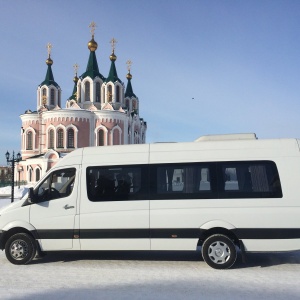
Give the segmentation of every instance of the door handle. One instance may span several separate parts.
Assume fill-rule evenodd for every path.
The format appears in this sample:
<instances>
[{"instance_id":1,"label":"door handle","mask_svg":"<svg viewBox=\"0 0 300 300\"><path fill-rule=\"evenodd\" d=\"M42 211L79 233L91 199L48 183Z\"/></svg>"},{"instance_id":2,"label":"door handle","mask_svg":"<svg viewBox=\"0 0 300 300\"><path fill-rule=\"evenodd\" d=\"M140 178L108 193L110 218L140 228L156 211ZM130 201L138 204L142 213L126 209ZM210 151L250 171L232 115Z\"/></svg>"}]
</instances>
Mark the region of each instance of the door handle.
<instances>
[{"instance_id":1,"label":"door handle","mask_svg":"<svg viewBox=\"0 0 300 300\"><path fill-rule=\"evenodd\" d=\"M74 206L69 206L67 203L64 207L64 209L67 209L65 210L70 209L74 208Z\"/></svg>"}]
</instances>

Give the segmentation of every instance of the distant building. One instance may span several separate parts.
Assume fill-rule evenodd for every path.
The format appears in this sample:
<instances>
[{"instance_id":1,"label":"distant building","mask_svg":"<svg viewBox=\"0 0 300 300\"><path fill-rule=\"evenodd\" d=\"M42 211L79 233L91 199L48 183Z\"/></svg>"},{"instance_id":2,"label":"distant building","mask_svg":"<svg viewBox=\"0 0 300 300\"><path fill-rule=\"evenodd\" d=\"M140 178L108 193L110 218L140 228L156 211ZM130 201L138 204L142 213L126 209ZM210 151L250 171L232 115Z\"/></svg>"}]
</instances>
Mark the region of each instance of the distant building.
<instances>
[{"instance_id":1,"label":"distant building","mask_svg":"<svg viewBox=\"0 0 300 300\"><path fill-rule=\"evenodd\" d=\"M118 76L115 63L117 58L114 52L116 40L112 39L112 52L110 56L111 64L108 76L104 77L99 70L96 55L97 44L94 38L95 23L90 23L92 38L87 45L90 52L86 70L81 76L77 77L78 66L74 65L75 73L73 94L66 100L66 108L62 108L61 101L62 90L59 85L54 79L52 68L53 61L51 57L51 44L47 44L48 50L47 69L45 80L37 87L37 111L28 110L20 116L22 122L21 133L21 150L22 160L16 167L16 172L19 172L20 179L29 182L35 182L63 156L77 148L92 146L105 146L125 144L141 144L146 142L147 123L139 116L139 98L134 94L131 82L132 76L130 72L131 66L131 61L127 62L128 66L127 83L126 87Z\"/></svg>"},{"instance_id":2,"label":"distant building","mask_svg":"<svg viewBox=\"0 0 300 300\"><path fill-rule=\"evenodd\" d=\"M0 186L2 183L6 183L10 181L11 179L11 168L8 166L0 166Z\"/></svg>"}]
</instances>

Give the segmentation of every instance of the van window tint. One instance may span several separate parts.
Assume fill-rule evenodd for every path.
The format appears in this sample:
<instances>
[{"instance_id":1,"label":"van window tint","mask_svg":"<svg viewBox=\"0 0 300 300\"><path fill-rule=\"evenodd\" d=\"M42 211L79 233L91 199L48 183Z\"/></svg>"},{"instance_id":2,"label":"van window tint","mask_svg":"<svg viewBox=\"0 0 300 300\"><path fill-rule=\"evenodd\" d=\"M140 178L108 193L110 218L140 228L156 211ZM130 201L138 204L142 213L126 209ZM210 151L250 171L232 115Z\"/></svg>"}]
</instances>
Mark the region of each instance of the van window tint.
<instances>
[{"instance_id":1,"label":"van window tint","mask_svg":"<svg viewBox=\"0 0 300 300\"><path fill-rule=\"evenodd\" d=\"M87 168L87 192L89 200L94 201L117 201L128 200L143 199L142 192L143 194L142 183L142 166L112 166L110 167L91 167ZM143 177L146 179L146 176Z\"/></svg>"},{"instance_id":2,"label":"van window tint","mask_svg":"<svg viewBox=\"0 0 300 300\"><path fill-rule=\"evenodd\" d=\"M220 198L232 198L271 197L282 197L281 187L278 172L274 162L268 161L250 161L248 162L231 162L219 163L220 173L219 171L218 189L220 192Z\"/></svg>"},{"instance_id":3,"label":"van window tint","mask_svg":"<svg viewBox=\"0 0 300 300\"><path fill-rule=\"evenodd\" d=\"M92 201L113 201L131 200L196 199L218 199L251 198L281 198L282 194L280 181L277 169L275 163L271 161L236 161L234 162L218 162L161 164L123 166L89 167L86 174L87 178L87 190L88 198Z\"/></svg>"},{"instance_id":4,"label":"van window tint","mask_svg":"<svg viewBox=\"0 0 300 300\"><path fill-rule=\"evenodd\" d=\"M52 172L39 186L35 192L38 198L38 202L41 202L69 196L73 191L76 169L74 168L67 168L69 169L64 169Z\"/></svg>"},{"instance_id":5,"label":"van window tint","mask_svg":"<svg viewBox=\"0 0 300 300\"><path fill-rule=\"evenodd\" d=\"M171 164L152 166L151 177L151 190L152 192L151 199L185 199L208 198L217 197L216 190L216 181L215 163L206 164L192 163L187 164Z\"/></svg>"},{"instance_id":6,"label":"van window tint","mask_svg":"<svg viewBox=\"0 0 300 300\"><path fill-rule=\"evenodd\" d=\"M282 192L278 172L275 163L270 161L245 161L241 162L219 162L199 163L177 164L151 165L152 169L150 179L151 192L150 199L206 199L211 198L215 199L234 198L282 198Z\"/></svg>"}]
</instances>

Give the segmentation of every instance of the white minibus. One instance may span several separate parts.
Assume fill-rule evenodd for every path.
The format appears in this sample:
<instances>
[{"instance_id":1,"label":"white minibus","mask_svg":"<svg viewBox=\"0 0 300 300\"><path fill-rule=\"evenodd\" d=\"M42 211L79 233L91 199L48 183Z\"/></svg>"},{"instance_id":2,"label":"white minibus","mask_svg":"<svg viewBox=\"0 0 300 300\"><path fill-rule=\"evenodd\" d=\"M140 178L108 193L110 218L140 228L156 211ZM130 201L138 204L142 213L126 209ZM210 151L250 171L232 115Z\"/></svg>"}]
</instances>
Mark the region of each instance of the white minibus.
<instances>
[{"instance_id":1,"label":"white minibus","mask_svg":"<svg viewBox=\"0 0 300 300\"><path fill-rule=\"evenodd\" d=\"M244 135L207 136L190 143L164 143L82 148L73 151L62 159L20 200L0 210L0 249L4 250L9 261L14 264L27 264L37 255L50 251L93 250L201 250L204 261L210 266L217 269L226 269L234 265L238 254L253 252L291 251L300 249L300 201L298 187L300 183L300 160L299 139L256 139L255 134Z\"/></svg>"}]
</instances>

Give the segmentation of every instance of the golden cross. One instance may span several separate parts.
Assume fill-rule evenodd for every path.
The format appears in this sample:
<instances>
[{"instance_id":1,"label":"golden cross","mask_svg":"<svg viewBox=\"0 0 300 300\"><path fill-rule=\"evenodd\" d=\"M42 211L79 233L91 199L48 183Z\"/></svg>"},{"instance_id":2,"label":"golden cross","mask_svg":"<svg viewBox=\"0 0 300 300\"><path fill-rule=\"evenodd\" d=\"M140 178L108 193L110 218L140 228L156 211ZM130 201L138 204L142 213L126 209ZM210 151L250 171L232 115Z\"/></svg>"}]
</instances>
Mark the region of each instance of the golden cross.
<instances>
[{"instance_id":1,"label":"golden cross","mask_svg":"<svg viewBox=\"0 0 300 300\"><path fill-rule=\"evenodd\" d=\"M53 47L51 43L48 43L46 46L48 54L49 58L51 53L52 47Z\"/></svg>"},{"instance_id":2,"label":"golden cross","mask_svg":"<svg viewBox=\"0 0 300 300\"><path fill-rule=\"evenodd\" d=\"M130 74L131 67L132 65L132 61L131 60L127 60L126 65L127 63L127 69Z\"/></svg>"},{"instance_id":3,"label":"golden cross","mask_svg":"<svg viewBox=\"0 0 300 300\"><path fill-rule=\"evenodd\" d=\"M90 31L92 35L93 38L94 36L95 30L97 26L95 22L93 21L92 21L89 26L91 29Z\"/></svg>"},{"instance_id":4,"label":"golden cross","mask_svg":"<svg viewBox=\"0 0 300 300\"><path fill-rule=\"evenodd\" d=\"M115 48L117 41L115 38L112 38L110 42L112 47L112 52L114 53Z\"/></svg>"},{"instance_id":5,"label":"golden cross","mask_svg":"<svg viewBox=\"0 0 300 300\"><path fill-rule=\"evenodd\" d=\"M75 76L77 76L78 68L79 70L79 66L76 62L73 66L75 74Z\"/></svg>"}]
</instances>

